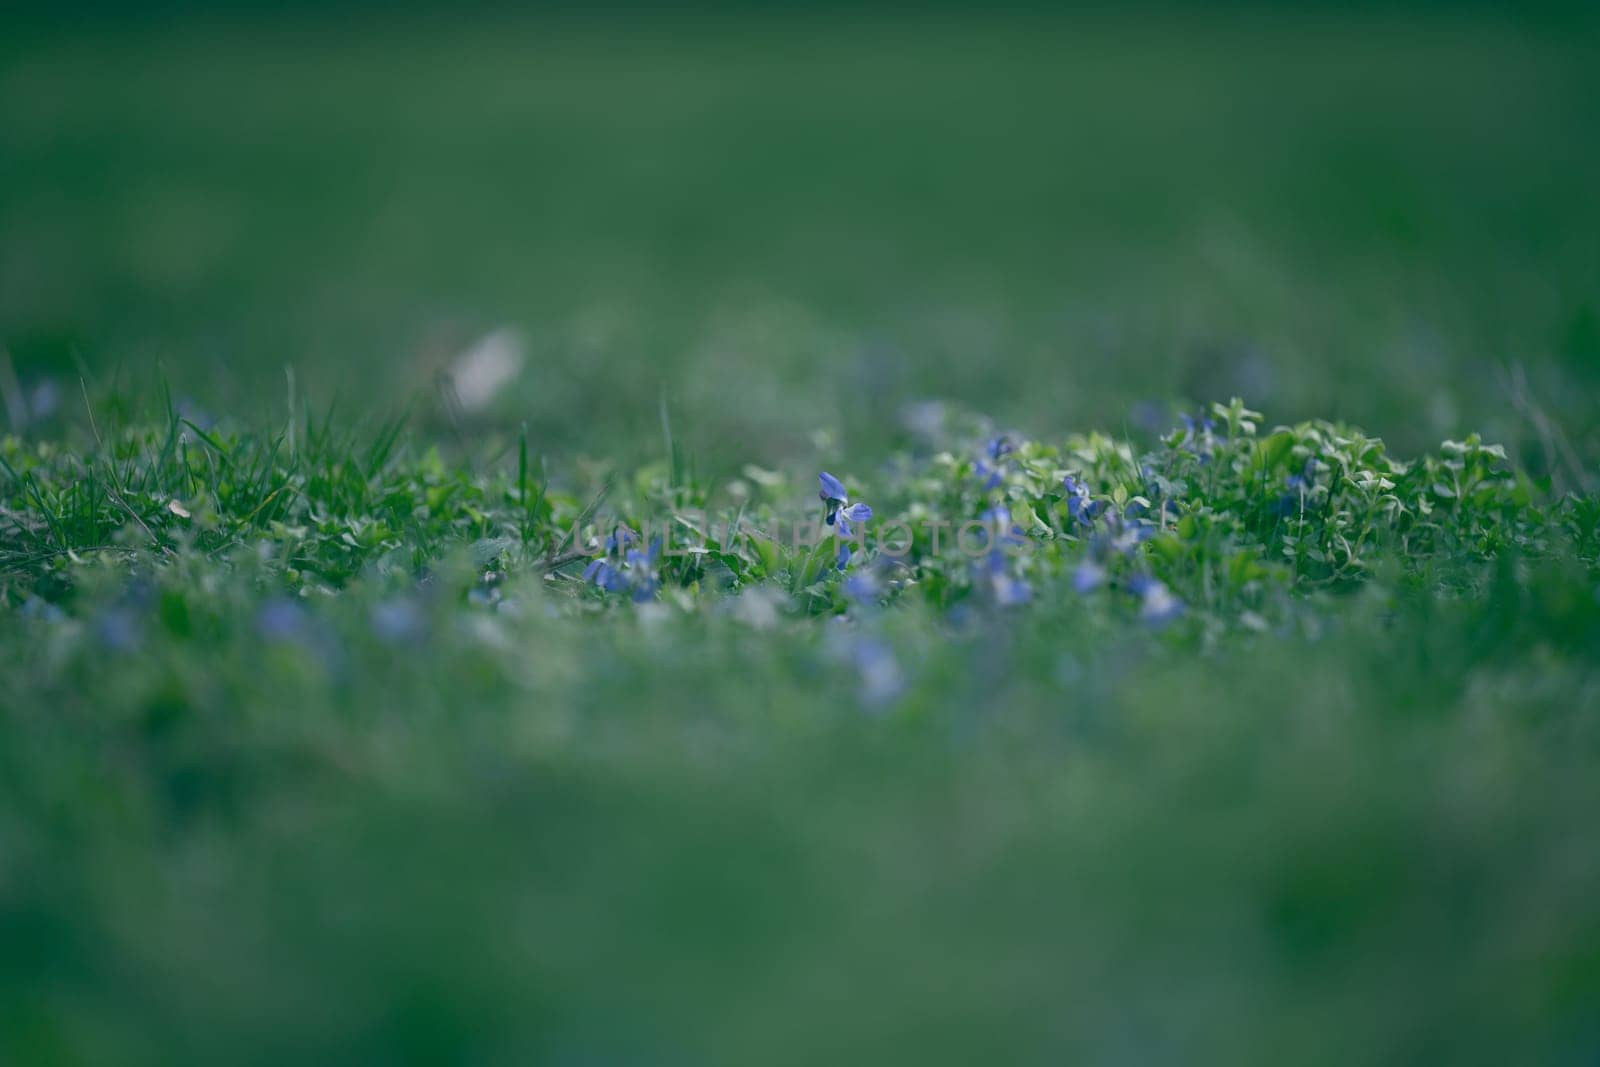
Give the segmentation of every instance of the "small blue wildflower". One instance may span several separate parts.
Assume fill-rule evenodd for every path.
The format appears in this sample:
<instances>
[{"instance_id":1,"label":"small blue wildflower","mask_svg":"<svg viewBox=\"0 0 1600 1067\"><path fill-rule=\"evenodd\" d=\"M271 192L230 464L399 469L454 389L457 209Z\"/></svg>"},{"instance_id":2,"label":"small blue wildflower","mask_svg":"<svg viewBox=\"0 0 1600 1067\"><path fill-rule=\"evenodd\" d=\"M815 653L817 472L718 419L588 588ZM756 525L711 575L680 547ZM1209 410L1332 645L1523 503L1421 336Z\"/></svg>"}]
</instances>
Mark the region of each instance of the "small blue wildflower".
<instances>
[{"instance_id":1,"label":"small blue wildflower","mask_svg":"<svg viewBox=\"0 0 1600 1067\"><path fill-rule=\"evenodd\" d=\"M653 599L660 584L656 568L656 562L659 556L662 543L660 537L655 537L645 551L629 550L626 556L628 577L634 601L641 602Z\"/></svg>"},{"instance_id":2,"label":"small blue wildflower","mask_svg":"<svg viewBox=\"0 0 1600 1067\"><path fill-rule=\"evenodd\" d=\"M298 604L284 597L277 597L264 604L256 615L256 629L262 638L275 642L290 642L300 640L306 636L309 623L306 611Z\"/></svg>"},{"instance_id":3,"label":"small blue wildflower","mask_svg":"<svg viewBox=\"0 0 1600 1067\"><path fill-rule=\"evenodd\" d=\"M57 623L65 621L67 615L60 607L35 595L30 595L19 610L19 614L26 619L50 623Z\"/></svg>"},{"instance_id":4,"label":"small blue wildflower","mask_svg":"<svg viewBox=\"0 0 1600 1067\"><path fill-rule=\"evenodd\" d=\"M637 538L631 529L623 525L618 525L607 538L605 543L607 555L614 556L621 552L636 542Z\"/></svg>"},{"instance_id":5,"label":"small blue wildflower","mask_svg":"<svg viewBox=\"0 0 1600 1067\"><path fill-rule=\"evenodd\" d=\"M1011 572L1006 554L996 548L987 554L979 567L978 575L997 605L1006 607L1020 605L1031 600L1031 588L1028 583Z\"/></svg>"},{"instance_id":6,"label":"small blue wildflower","mask_svg":"<svg viewBox=\"0 0 1600 1067\"><path fill-rule=\"evenodd\" d=\"M94 619L94 632L99 641L108 648L120 652L132 652L140 646L143 637L141 621L128 606L116 606L101 613Z\"/></svg>"},{"instance_id":7,"label":"small blue wildflower","mask_svg":"<svg viewBox=\"0 0 1600 1067\"><path fill-rule=\"evenodd\" d=\"M1092 560L1086 560L1075 569L1072 580L1074 590L1080 594L1088 594L1103 585L1107 578L1107 571L1100 565Z\"/></svg>"},{"instance_id":8,"label":"small blue wildflower","mask_svg":"<svg viewBox=\"0 0 1600 1067\"><path fill-rule=\"evenodd\" d=\"M1104 509L1104 502L1091 500L1088 487L1069 473L1063 479L1062 483L1068 515L1083 525L1091 525Z\"/></svg>"},{"instance_id":9,"label":"small blue wildflower","mask_svg":"<svg viewBox=\"0 0 1600 1067\"><path fill-rule=\"evenodd\" d=\"M1113 512L1108 513L1104 532L1096 541L1095 547L1098 554L1119 554L1130 557L1140 544L1150 539L1156 532L1154 527L1140 520Z\"/></svg>"},{"instance_id":10,"label":"small blue wildflower","mask_svg":"<svg viewBox=\"0 0 1600 1067\"><path fill-rule=\"evenodd\" d=\"M628 548L620 561L603 557L592 560L583 573L583 579L610 593L631 593L634 602L645 602L654 597L660 585L656 564L661 548L661 537L652 538L647 550ZM607 541L608 549L632 543L632 535L614 536Z\"/></svg>"},{"instance_id":11,"label":"small blue wildflower","mask_svg":"<svg viewBox=\"0 0 1600 1067\"><path fill-rule=\"evenodd\" d=\"M1164 583L1147 576L1138 576L1130 582L1128 589L1141 599L1140 617L1146 623L1159 629L1181 616L1185 610L1183 602L1173 595Z\"/></svg>"},{"instance_id":12,"label":"small blue wildflower","mask_svg":"<svg viewBox=\"0 0 1600 1067\"><path fill-rule=\"evenodd\" d=\"M1285 485L1294 490L1308 490L1314 488L1315 476L1317 461L1314 457L1310 457L1306 461L1301 471L1288 474Z\"/></svg>"},{"instance_id":13,"label":"small blue wildflower","mask_svg":"<svg viewBox=\"0 0 1600 1067\"><path fill-rule=\"evenodd\" d=\"M836 526L841 535L848 537L852 535L851 523L867 522L873 516L871 507L863 503L850 505L846 491L838 479L825 471L819 475L820 489L819 496L827 507L825 523Z\"/></svg>"},{"instance_id":14,"label":"small blue wildflower","mask_svg":"<svg viewBox=\"0 0 1600 1067\"><path fill-rule=\"evenodd\" d=\"M990 439L984 444L981 455L974 462L974 473L981 480L983 492L992 491L1003 483L1005 461L1016 451L1016 447L1010 436L1002 434Z\"/></svg>"},{"instance_id":15,"label":"small blue wildflower","mask_svg":"<svg viewBox=\"0 0 1600 1067\"><path fill-rule=\"evenodd\" d=\"M888 642L877 636L858 635L847 631L840 631L832 641L834 655L847 660L854 669L857 677L856 696L862 705L871 710L881 709L895 700L903 693L906 685L904 675L892 648Z\"/></svg>"},{"instance_id":16,"label":"small blue wildflower","mask_svg":"<svg viewBox=\"0 0 1600 1067\"><path fill-rule=\"evenodd\" d=\"M826 506L825 523L834 527L840 540L835 561L836 570L844 571L848 566L852 553L851 545L842 539L854 536L853 524L864 523L872 518L872 508L864 503L850 504L842 482L827 472L820 472L819 477L820 490L819 497Z\"/></svg>"},{"instance_id":17,"label":"small blue wildflower","mask_svg":"<svg viewBox=\"0 0 1600 1067\"><path fill-rule=\"evenodd\" d=\"M1016 451L1016 446L1008 435L1002 434L989 440L985 446L985 452L991 462L998 462Z\"/></svg>"},{"instance_id":18,"label":"small blue wildflower","mask_svg":"<svg viewBox=\"0 0 1600 1067\"><path fill-rule=\"evenodd\" d=\"M843 587L846 597L859 604L868 605L876 604L883 594L883 584L871 570L859 570L844 581Z\"/></svg>"},{"instance_id":19,"label":"small blue wildflower","mask_svg":"<svg viewBox=\"0 0 1600 1067\"><path fill-rule=\"evenodd\" d=\"M1014 548L1026 543L1025 531L1013 522L1008 508L1003 505L997 505L982 512L979 517L986 527L985 538L991 531L995 534L997 544Z\"/></svg>"},{"instance_id":20,"label":"small blue wildflower","mask_svg":"<svg viewBox=\"0 0 1600 1067\"><path fill-rule=\"evenodd\" d=\"M842 483L835 477L826 471L819 473L819 481L820 485L819 498L829 506L830 514L837 506L848 502L848 496Z\"/></svg>"},{"instance_id":21,"label":"small blue wildflower","mask_svg":"<svg viewBox=\"0 0 1600 1067\"><path fill-rule=\"evenodd\" d=\"M1181 413L1180 417L1184 430L1184 440L1181 447L1200 456L1202 460L1209 457L1215 446L1214 434L1215 430L1215 422L1208 416L1196 417Z\"/></svg>"},{"instance_id":22,"label":"small blue wildflower","mask_svg":"<svg viewBox=\"0 0 1600 1067\"><path fill-rule=\"evenodd\" d=\"M618 524L604 542L605 554L592 559L582 573L582 579L609 593L631 593L635 602L652 599L660 585L655 566L661 547L661 538L654 538L645 551L630 547L637 543L639 537L627 526Z\"/></svg>"},{"instance_id":23,"label":"small blue wildflower","mask_svg":"<svg viewBox=\"0 0 1600 1067\"><path fill-rule=\"evenodd\" d=\"M904 677L893 651L887 643L878 639L868 638L857 643L855 661L860 681L860 699L868 706L879 707L892 701L902 693L905 687Z\"/></svg>"},{"instance_id":24,"label":"small blue wildflower","mask_svg":"<svg viewBox=\"0 0 1600 1067\"><path fill-rule=\"evenodd\" d=\"M417 639L422 633L426 624L423 613L415 601L408 597L394 597L374 605L370 611L369 620L372 631L380 640L391 643L402 643Z\"/></svg>"}]
</instances>

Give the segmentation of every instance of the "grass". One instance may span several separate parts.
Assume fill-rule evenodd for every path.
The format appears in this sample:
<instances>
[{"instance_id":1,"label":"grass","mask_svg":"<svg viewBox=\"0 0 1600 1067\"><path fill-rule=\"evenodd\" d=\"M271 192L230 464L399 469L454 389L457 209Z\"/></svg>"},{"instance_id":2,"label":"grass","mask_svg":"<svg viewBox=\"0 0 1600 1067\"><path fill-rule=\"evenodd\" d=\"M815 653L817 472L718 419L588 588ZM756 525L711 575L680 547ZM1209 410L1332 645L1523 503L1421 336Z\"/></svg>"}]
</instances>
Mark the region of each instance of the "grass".
<instances>
[{"instance_id":1,"label":"grass","mask_svg":"<svg viewBox=\"0 0 1600 1067\"><path fill-rule=\"evenodd\" d=\"M1591 1063L1599 1052L1600 494L1595 34L1581 18L1550 25L1488 11L1087 19L705 17L692 25L516 20L327 27L289 18L29 29L0 48L0 401L0 1061L30 1064L330 1061L624 1063L1006 1062ZM843 570L826 516L863 503L873 513Z\"/></svg>"},{"instance_id":2,"label":"grass","mask_svg":"<svg viewBox=\"0 0 1600 1067\"><path fill-rule=\"evenodd\" d=\"M962 1060L989 1049L1017 1058L1294 1055L1294 1059L1580 1057L1593 1047L1595 849L1588 831L1600 737L1593 654L1600 637L1600 500L1541 489L1475 439L1405 463L1353 429L1315 422L1273 430L1236 401L1140 453L1107 435L997 442L954 414L922 445L848 487L916 536L899 563L870 547L836 571L833 550L730 535L718 509L768 533L818 515L805 475L777 471L723 486L671 480L669 465L533 483L521 449L452 464L402 430L347 434L313 419L269 434L167 422L106 428L88 448L6 442L6 754L10 1023L0 1035L20 1060L438 1056L727 1060L873 1055ZM608 557L619 573L659 572L660 590L607 593L579 573L617 528L679 531L654 562ZM1004 580L1027 584L1021 603L947 531L1003 502ZM1152 580L1184 607L1152 612Z\"/></svg>"}]
</instances>

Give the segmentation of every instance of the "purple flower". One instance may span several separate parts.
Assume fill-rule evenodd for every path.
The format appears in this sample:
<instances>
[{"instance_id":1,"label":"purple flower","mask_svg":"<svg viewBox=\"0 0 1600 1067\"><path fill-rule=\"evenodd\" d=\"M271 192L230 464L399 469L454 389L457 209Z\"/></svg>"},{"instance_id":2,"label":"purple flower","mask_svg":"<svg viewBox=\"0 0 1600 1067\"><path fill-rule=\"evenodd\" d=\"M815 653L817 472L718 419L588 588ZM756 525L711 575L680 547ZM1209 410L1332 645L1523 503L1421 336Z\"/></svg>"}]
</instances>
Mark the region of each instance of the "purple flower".
<instances>
[{"instance_id":1,"label":"purple flower","mask_svg":"<svg viewBox=\"0 0 1600 1067\"><path fill-rule=\"evenodd\" d=\"M843 588L847 597L858 604L867 605L875 604L882 596L883 584L870 569L859 570L844 581Z\"/></svg>"},{"instance_id":2,"label":"purple flower","mask_svg":"<svg viewBox=\"0 0 1600 1067\"><path fill-rule=\"evenodd\" d=\"M408 597L396 597L380 602L372 607L369 618L372 631L380 640L391 643L404 643L420 637L425 627L425 618L416 601Z\"/></svg>"},{"instance_id":3,"label":"purple flower","mask_svg":"<svg viewBox=\"0 0 1600 1067\"><path fill-rule=\"evenodd\" d=\"M1286 485L1292 490L1309 490L1314 488L1317 463L1316 457L1310 457L1306 461L1301 471L1297 473L1290 473L1286 479Z\"/></svg>"},{"instance_id":4,"label":"purple flower","mask_svg":"<svg viewBox=\"0 0 1600 1067\"><path fill-rule=\"evenodd\" d=\"M636 540L625 527L620 527L606 541L608 556L594 558L586 567L582 579L609 593L630 593L636 603L654 598L660 584L656 566L662 543L660 537L653 538L646 550L627 548L618 559L617 553Z\"/></svg>"},{"instance_id":5,"label":"purple flower","mask_svg":"<svg viewBox=\"0 0 1600 1067\"><path fill-rule=\"evenodd\" d=\"M864 523L870 519L873 513L871 507L864 503L850 504L847 494L842 483L830 473L820 472L819 477L820 488L819 497L826 507L825 523L835 528L840 539L835 564L836 570L843 571L848 567L852 552L851 546L842 539L854 536L853 524Z\"/></svg>"},{"instance_id":6,"label":"purple flower","mask_svg":"<svg viewBox=\"0 0 1600 1067\"><path fill-rule=\"evenodd\" d=\"M298 603L283 597L277 597L264 604L257 614L255 622L258 633L266 640L279 643L299 641L307 635L309 620L307 612Z\"/></svg>"},{"instance_id":7,"label":"purple flower","mask_svg":"<svg viewBox=\"0 0 1600 1067\"><path fill-rule=\"evenodd\" d=\"M1107 573L1104 567L1091 560L1086 560L1075 569L1072 580L1074 590L1080 594L1087 594L1103 585L1107 578Z\"/></svg>"},{"instance_id":8,"label":"purple flower","mask_svg":"<svg viewBox=\"0 0 1600 1067\"><path fill-rule=\"evenodd\" d=\"M1195 417L1187 414L1181 414L1180 419L1183 425L1183 436L1182 447L1204 458L1208 457L1215 447L1214 433L1215 429L1215 422L1208 416Z\"/></svg>"},{"instance_id":9,"label":"purple flower","mask_svg":"<svg viewBox=\"0 0 1600 1067\"><path fill-rule=\"evenodd\" d=\"M1091 500L1088 487L1069 473L1063 479L1062 483L1068 515L1083 525L1091 525L1105 507L1104 502Z\"/></svg>"},{"instance_id":10,"label":"purple flower","mask_svg":"<svg viewBox=\"0 0 1600 1067\"><path fill-rule=\"evenodd\" d=\"M619 524L608 537L605 543L607 556L615 556L636 542L637 538L633 531L626 526Z\"/></svg>"},{"instance_id":11,"label":"purple flower","mask_svg":"<svg viewBox=\"0 0 1600 1067\"><path fill-rule=\"evenodd\" d=\"M824 503L828 505L831 512L835 505L846 503L848 499L844 486L836 477L827 472L820 472L819 477L820 488L819 497Z\"/></svg>"},{"instance_id":12,"label":"purple flower","mask_svg":"<svg viewBox=\"0 0 1600 1067\"><path fill-rule=\"evenodd\" d=\"M974 472L982 482L982 488L985 492L993 490L1002 484L1006 459L1016 451L1016 446L1008 435L1001 434L990 439L984 444L981 455L974 462Z\"/></svg>"},{"instance_id":13,"label":"purple flower","mask_svg":"<svg viewBox=\"0 0 1600 1067\"><path fill-rule=\"evenodd\" d=\"M626 555L628 582L635 602L643 602L653 598L660 584L655 565L661 550L661 538L653 538L646 551L629 550Z\"/></svg>"},{"instance_id":14,"label":"purple flower","mask_svg":"<svg viewBox=\"0 0 1600 1067\"><path fill-rule=\"evenodd\" d=\"M1031 588L1027 582L1012 573L1007 556L998 548L987 554L978 568L977 578L998 605L1005 607L1020 605L1031 600Z\"/></svg>"},{"instance_id":15,"label":"purple flower","mask_svg":"<svg viewBox=\"0 0 1600 1067\"><path fill-rule=\"evenodd\" d=\"M19 610L19 614L26 619L51 623L64 622L67 616L64 611L56 605L42 599L35 595L30 595Z\"/></svg>"},{"instance_id":16,"label":"purple flower","mask_svg":"<svg viewBox=\"0 0 1600 1067\"><path fill-rule=\"evenodd\" d=\"M981 513L978 518L986 525L985 537L991 531L995 534L997 544L1009 547L1019 547L1026 542L1025 531L1013 522L1008 508L1003 505L996 505Z\"/></svg>"},{"instance_id":17,"label":"purple flower","mask_svg":"<svg viewBox=\"0 0 1600 1067\"><path fill-rule=\"evenodd\" d=\"M1184 603L1171 593L1164 583L1146 576L1138 576L1129 583L1129 590L1141 599L1140 615L1142 620L1153 627L1160 628L1180 617L1186 609Z\"/></svg>"},{"instance_id":18,"label":"purple flower","mask_svg":"<svg viewBox=\"0 0 1600 1067\"><path fill-rule=\"evenodd\" d=\"M842 535L848 537L852 535L851 523L865 522L872 517L872 509L864 503L850 505L846 491L838 479L825 471L819 474L820 489L819 496L827 507L825 522L829 525L835 525Z\"/></svg>"},{"instance_id":19,"label":"purple flower","mask_svg":"<svg viewBox=\"0 0 1600 1067\"><path fill-rule=\"evenodd\" d=\"M142 642L143 628L141 621L129 606L117 606L103 612L96 617L94 623L94 632L102 644L115 651L128 652L136 650Z\"/></svg>"},{"instance_id":20,"label":"purple flower","mask_svg":"<svg viewBox=\"0 0 1600 1067\"><path fill-rule=\"evenodd\" d=\"M855 645L854 660L860 681L859 696L863 703L872 707L880 707L892 701L902 693L905 687L904 677L893 651L886 642L875 638L864 638Z\"/></svg>"},{"instance_id":21,"label":"purple flower","mask_svg":"<svg viewBox=\"0 0 1600 1067\"><path fill-rule=\"evenodd\" d=\"M1157 532L1153 526L1136 518L1130 518L1112 511L1108 513L1104 533L1096 538L1095 547L1097 554L1118 554L1130 557L1142 543L1150 539Z\"/></svg>"},{"instance_id":22,"label":"purple flower","mask_svg":"<svg viewBox=\"0 0 1600 1067\"><path fill-rule=\"evenodd\" d=\"M831 654L848 662L855 672L857 679L856 695L860 703L869 710L879 710L896 700L904 691L906 685L904 675L892 648L886 640L876 636L859 634L850 630L839 630L830 638Z\"/></svg>"}]
</instances>

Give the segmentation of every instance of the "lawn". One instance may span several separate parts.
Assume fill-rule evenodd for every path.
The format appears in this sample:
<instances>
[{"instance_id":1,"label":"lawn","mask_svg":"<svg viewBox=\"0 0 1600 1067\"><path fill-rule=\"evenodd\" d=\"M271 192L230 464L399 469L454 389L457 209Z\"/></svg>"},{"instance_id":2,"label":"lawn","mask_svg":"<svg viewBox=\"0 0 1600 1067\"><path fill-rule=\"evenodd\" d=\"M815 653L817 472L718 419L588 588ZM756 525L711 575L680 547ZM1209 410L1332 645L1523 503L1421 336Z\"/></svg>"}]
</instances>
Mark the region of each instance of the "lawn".
<instances>
[{"instance_id":1,"label":"lawn","mask_svg":"<svg viewBox=\"0 0 1600 1067\"><path fill-rule=\"evenodd\" d=\"M282 1062L633 1063L1594 1063L1600 1046L1600 100L1600 25L1578 13L1447 9L1082 16L736 13L635 17L196 15L177 7L140 18L19 22L0 47L0 1061L17 1064Z\"/></svg>"}]
</instances>

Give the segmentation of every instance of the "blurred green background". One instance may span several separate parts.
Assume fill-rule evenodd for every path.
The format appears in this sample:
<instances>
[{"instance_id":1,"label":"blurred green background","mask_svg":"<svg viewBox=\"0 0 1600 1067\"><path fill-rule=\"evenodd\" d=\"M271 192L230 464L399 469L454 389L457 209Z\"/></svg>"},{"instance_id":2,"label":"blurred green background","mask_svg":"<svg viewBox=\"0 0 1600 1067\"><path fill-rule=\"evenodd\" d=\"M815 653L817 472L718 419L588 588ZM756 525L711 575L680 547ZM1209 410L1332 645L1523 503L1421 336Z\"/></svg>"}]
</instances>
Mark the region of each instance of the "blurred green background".
<instances>
[{"instance_id":1,"label":"blurred green background","mask_svg":"<svg viewBox=\"0 0 1600 1067\"><path fill-rule=\"evenodd\" d=\"M77 373L146 390L163 374L176 394L211 412L284 414L286 364L315 405L437 414L437 376L455 354L502 326L518 331L527 363L478 420L529 424L541 452L627 456L653 447L663 389L691 448L714 459L773 461L825 426L858 452L887 444L906 400L950 397L1033 432L1141 423L1137 403L1245 398L1276 420L1318 415L1354 419L1408 453L1475 429L1515 445L1528 431L1507 400L1513 367L1525 367L1531 394L1595 456L1600 439L1600 34L1583 14L1449 8L1156 10L1076 15L813 11L518 16L499 10L200 15L21 23L0 50L0 329L23 383L56 376L75 400Z\"/></svg>"}]
</instances>

